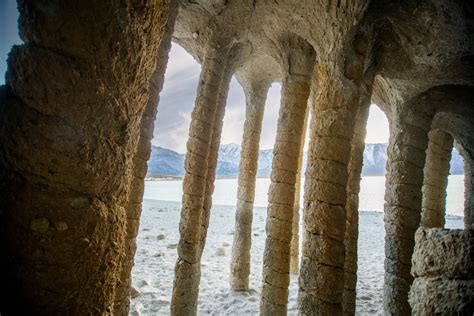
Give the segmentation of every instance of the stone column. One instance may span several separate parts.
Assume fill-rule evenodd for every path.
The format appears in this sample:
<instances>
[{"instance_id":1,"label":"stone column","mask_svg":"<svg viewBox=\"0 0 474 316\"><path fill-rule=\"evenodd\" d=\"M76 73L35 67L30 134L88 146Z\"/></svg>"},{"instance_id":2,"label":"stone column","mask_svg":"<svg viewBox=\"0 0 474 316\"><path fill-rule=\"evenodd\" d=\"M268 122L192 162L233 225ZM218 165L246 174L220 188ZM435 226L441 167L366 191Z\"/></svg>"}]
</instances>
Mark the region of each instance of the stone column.
<instances>
[{"instance_id":1,"label":"stone column","mask_svg":"<svg viewBox=\"0 0 474 316\"><path fill-rule=\"evenodd\" d=\"M474 309L474 230L451 230L436 228L421 228L416 231L416 243L412 261L413 265L411 272L415 279L410 289L409 300L414 315L473 315Z\"/></svg>"},{"instance_id":2,"label":"stone column","mask_svg":"<svg viewBox=\"0 0 474 316\"><path fill-rule=\"evenodd\" d=\"M49 2L19 1L21 36L25 43L14 47L9 57L9 68L6 78L6 86L1 88L0 107L0 218L1 283L5 292L0 309L1 314L111 314L123 257L126 232L126 204L132 177L132 161L139 137L139 123L148 99L148 83L155 68L156 56L168 15L168 1L155 1L138 6L119 1L69 1Z\"/></svg>"},{"instance_id":3,"label":"stone column","mask_svg":"<svg viewBox=\"0 0 474 316\"><path fill-rule=\"evenodd\" d=\"M349 161L348 170L347 199L346 203L345 244L344 280L343 303L343 310L344 314L354 315L356 304L357 266L358 241L359 211L359 198L361 174L363 165L363 157L365 146L366 126L369 113L371 97L371 83L361 88L360 104L355 121L355 126L351 144L351 156Z\"/></svg>"},{"instance_id":4,"label":"stone column","mask_svg":"<svg viewBox=\"0 0 474 316\"><path fill-rule=\"evenodd\" d=\"M210 212L212 205L212 195L214 191L214 185L218 158L218 154L220 143L226 104L230 82L232 77L233 72L230 71L229 67L227 65L219 91L217 102L217 107L214 120L214 124L210 146L210 151L208 161L208 169L206 177L206 188L203 205L201 240L201 256L205 244L210 217Z\"/></svg>"},{"instance_id":5,"label":"stone column","mask_svg":"<svg viewBox=\"0 0 474 316\"><path fill-rule=\"evenodd\" d=\"M310 142L305 182L304 230L302 256L300 265L299 290L298 300L300 312L306 315L336 315L342 313L342 301L344 285L344 277L345 247L344 243L346 222L345 211L347 199L346 190L348 183L348 166L351 154L351 142L354 130L355 119L359 106L359 91L364 75L364 67L368 49L366 40L359 38L353 40L354 51L334 47L335 51L319 55L317 64L319 88L310 125Z\"/></svg>"},{"instance_id":6,"label":"stone column","mask_svg":"<svg viewBox=\"0 0 474 316\"><path fill-rule=\"evenodd\" d=\"M130 195L126 209L127 221L127 236L125 240L125 256L122 266L122 270L120 278L120 282L117 288L114 306L114 315L128 315L130 302L131 276L131 271L134 264L134 257L136 249L136 237L139 230L139 226L145 182L144 181L147 171L147 162L150 157L154 127L159 99L159 95L163 87L166 68L168 61L168 57L171 46L171 41L174 28L174 24L179 6L177 1L171 1L170 6L169 17L158 53L156 68L151 78L149 86L150 94L147 105L141 119L140 126L140 137L135 155L133 159L133 176Z\"/></svg>"},{"instance_id":7,"label":"stone column","mask_svg":"<svg viewBox=\"0 0 474 316\"><path fill-rule=\"evenodd\" d=\"M464 221L466 229L474 229L474 169L473 171L474 165L474 160L469 158L465 154L464 161L464 167L465 165L464 172L465 194Z\"/></svg>"},{"instance_id":8,"label":"stone column","mask_svg":"<svg viewBox=\"0 0 474 316\"><path fill-rule=\"evenodd\" d=\"M288 46L289 50L287 63L288 69L282 84L282 93L276 139L273 152L274 156L272 161L271 182L269 190L266 232L267 236L264 250L262 288L260 310L261 315L285 315L287 310L291 243L293 211L295 196L295 187L305 115L310 91L310 84L314 61L314 51L302 41L290 39Z\"/></svg>"},{"instance_id":9,"label":"stone column","mask_svg":"<svg viewBox=\"0 0 474 316\"><path fill-rule=\"evenodd\" d=\"M214 127L214 120L218 106L218 92L223 80L226 64L226 55L223 49L217 49L213 45L209 45L203 61L197 96L190 126L185 163L185 174L183 182L183 196L180 226L180 239L178 247L178 257L176 265L171 306L171 314L176 315L193 315L197 313L197 304L200 276L200 261L202 250L201 242L203 234L202 228L204 220L203 211L207 184L206 179L209 167L210 149Z\"/></svg>"},{"instance_id":10,"label":"stone column","mask_svg":"<svg viewBox=\"0 0 474 316\"><path fill-rule=\"evenodd\" d=\"M423 112L428 111L429 105L425 104L425 108L421 107L417 110L417 103L404 104L404 110L396 108L391 120L391 131L388 154L384 213L385 231L385 270L384 293L384 312L391 315L409 315L411 311L408 301L408 292L413 279L410 273L412 255L414 246L415 231L420 225L422 202L423 170L425 163L425 154L428 144L428 131L430 130L432 114Z\"/></svg>"},{"instance_id":11,"label":"stone column","mask_svg":"<svg viewBox=\"0 0 474 316\"><path fill-rule=\"evenodd\" d=\"M453 144L453 138L450 134L438 129L429 131L429 142L426 156L426 160L424 170L424 181L422 190L423 196L422 205L421 226L426 227L436 227L440 228L444 227L445 221L446 194L447 182L447 178L449 174L451 155Z\"/></svg>"},{"instance_id":12,"label":"stone column","mask_svg":"<svg viewBox=\"0 0 474 316\"><path fill-rule=\"evenodd\" d=\"M235 230L232 250L230 283L232 290L239 291L244 291L249 290L250 260L250 256L252 232L253 206L255 194L256 177L258 168L259 146L263 118L266 98L270 84L266 82L250 83L245 89L246 99L246 116L242 141L241 156L239 167L237 205L235 219Z\"/></svg>"},{"instance_id":13,"label":"stone column","mask_svg":"<svg viewBox=\"0 0 474 316\"><path fill-rule=\"evenodd\" d=\"M307 126L310 109L307 109L305 116L299 154L295 188L295 200L293 208L292 229L291 247L290 254L290 272L293 274L298 274L299 270L299 231L300 209L300 203L301 181L303 164L304 152L304 147L305 143Z\"/></svg>"}]
</instances>

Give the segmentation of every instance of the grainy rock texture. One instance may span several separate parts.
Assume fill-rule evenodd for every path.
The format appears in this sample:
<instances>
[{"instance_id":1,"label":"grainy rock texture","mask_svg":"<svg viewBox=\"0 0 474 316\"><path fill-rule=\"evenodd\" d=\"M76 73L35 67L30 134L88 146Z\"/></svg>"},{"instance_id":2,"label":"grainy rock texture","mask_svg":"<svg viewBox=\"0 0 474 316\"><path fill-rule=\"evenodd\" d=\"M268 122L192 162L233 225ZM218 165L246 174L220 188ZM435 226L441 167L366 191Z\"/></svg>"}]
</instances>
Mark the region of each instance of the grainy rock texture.
<instances>
[{"instance_id":1,"label":"grainy rock texture","mask_svg":"<svg viewBox=\"0 0 474 316\"><path fill-rule=\"evenodd\" d=\"M428 91L427 95L429 102L436 106L436 112L432 124L432 129L438 129L451 135L454 140L454 145L464 159L465 175L465 198L464 219L466 228L472 228L474 221L474 178L472 173L474 153L472 146L474 142L474 133L472 133L472 127L474 123L474 107L472 107L472 100L474 97L474 88L462 85L446 85L432 88ZM474 73L474 68L469 70Z\"/></svg>"},{"instance_id":2,"label":"grainy rock texture","mask_svg":"<svg viewBox=\"0 0 474 316\"><path fill-rule=\"evenodd\" d=\"M429 132L429 142L427 151L426 162L424 168L423 199L422 210L421 225L425 227L436 227L440 228L444 227L445 217L447 179L449 172L452 148L453 148L453 137L449 134L443 131L435 129Z\"/></svg>"},{"instance_id":3,"label":"grainy rock texture","mask_svg":"<svg viewBox=\"0 0 474 316\"><path fill-rule=\"evenodd\" d=\"M197 314L197 304L200 276L200 260L205 243L209 222L218 152L228 91L231 78L240 61L247 53L243 45L224 45L215 39L208 43L211 47L207 51L206 59L202 69L196 102L192 115L185 165L186 173L183 182L183 207L181 212L180 231L180 241L178 247L178 259L176 265L171 310L173 315L192 314Z\"/></svg>"},{"instance_id":4,"label":"grainy rock texture","mask_svg":"<svg viewBox=\"0 0 474 316\"><path fill-rule=\"evenodd\" d=\"M307 315L313 314L321 315L342 313L342 306L345 252L344 240L345 234L348 170L355 119L359 106L360 86L364 78L365 64L368 52L366 40L349 31L360 18L365 8L364 3L355 1L340 7L332 2L321 18L321 27L326 28L333 23L339 15L344 15L348 24L340 23L337 32L321 33L320 50L317 57L318 92L311 121L309 152L305 183L304 232L299 282L299 308L301 313Z\"/></svg>"},{"instance_id":5,"label":"grainy rock texture","mask_svg":"<svg viewBox=\"0 0 474 316\"><path fill-rule=\"evenodd\" d=\"M468 161L465 157L465 208L464 212L465 220L465 225L466 229L474 229L474 159L469 159Z\"/></svg>"},{"instance_id":6,"label":"grainy rock texture","mask_svg":"<svg viewBox=\"0 0 474 316\"><path fill-rule=\"evenodd\" d=\"M300 202L301 182L303 163L304 150L307 127L308 122L308 118L310 111L310 104L308 104L308 108L306 111L301 138L300 147L300 151L298 161L298 167L296 176L295 193L295 199L293 208L292 227L291 249L290 252L290 272L293 274L299 274L299 241L300 243L299 235L300 213Z\"/></svg>"},{"instance_id":7,"label":"grainy rock texture","mask_svg":"<svg viewBox=\"0 0 474 316\"><path fill-rule=\"evenodd\" d=\"M178 259L176 264L171 309L172 315L196 314L200 275L200 258L202 251L202 236L207 227L203 227L207 217L204 213L204 201L206 194L207 182L206 178L208 173L211 145L213 134L215 118L218 111L219 92L225 73L227 52L219 51L217 43L208 48L202 67L195 106L190 127L185 164L186 173L183 182L183 197L180 226L180 241L178 247Z\"/></svg>"},{"instance_id":8,"label":"grainy rock texture","mask_svg":"<svg viewBox=\"0 0 474 316\"><path fill-rule=\"evenodd\" d=\"M203 211L201 225L201 254L205 245L205 241L207 233L207 229L209 224L210 213L212 205L212 194L214 190L214 183L219 149L224 117L229 86L232 75L229 65L227 65L219 90L217 102L217 107L214 119L214 123L210 145L210 151L208 159L208 168L206 176L206 181L205 194L203 202Z\"/></svg>"},{"instance_id":9,"label":"grainy rock texture","mask_svg":"<svg viewBox=\"0 0 474 316\"><path fill-rule=\"evenodd\" d=\"M159 99L159 95L163 87L166 68L169 52L171 48L171 40L178 8L178 1L170 1L170 7L169 16L157 56L157 61L156 68L150 80L149 87L149 98L140 122L140 136L135 155L133 159L133 178L131 184L130 194L126 208L127 233L125 241L125 257L122 264L122 271L120 277L120 282L116 290L114 309L114 315L128 315L130 302L131 284L131 271L134 263L133 259L136 251L136 239L139 229L139 224L142 206L142 202L144 190L144 181L147 171L147 161L149 160L151 152L151 144Z\"/></svg>"},{"instance_id":10,"label":"grainy rock texture","mask_svg":"<svg viewBox=\"0 0 474 316\"><path fill-rule=\"evenodd\" d=\"M464 220L466 229L474 229L474 159L465 148L469 147L461 145L457 142L454 142L462 156L463 156L465 165L464 171L465 173L464 177L465 191L464 198L465 196L464 213Z\"/></svg>"},{"instance_id":11,"label":"grainy rock texture","mask_svg":"<svg viewBox=\"0 0 474 316\"><path fill-rule=\"evenodd\" d=\"M246 116L244 125L238 183L237 204L235 219L235 229L232 250L231 271L230 284L232 289L238 291L249 290L250 260L251 241L253 212L253 204L254 202L260 137L266 97L269 86L269 82L257 83L259 84L250 84L245 88L246 102Z\"/></svg>"},{"instance_id":12,"label":"grainy rock texture","mask_svg":"<svg viewBox=\"0 0 474 316\"><path fill-rule=\"evenodd\" d=\"M126 204L130 191L133 172L133 158L139 137L139 124L148 99L148 83L156 64L156 56L168 14L168 0L133 5L125 1L66 1L56 2L19 1L19 28L24 44L14 47L9 55L6 85L1 88L0 109L0 240L3 295L1 299L0 313L24 314L111 314L121 267L125 252L126 224Z\"/></svg>"},{"instance_id":13,"label":"grainy rock texture","mask_svg":"<svg viewBox=\"0 0 474 316\"><path fill-rule=\"evenodd\" d=\"M345 245L344 279L343 302L343 312L346 314L355 314L357 275L357 255L358 251L357 246L358 241L359 211L358 207L359 203L360 180L363 163L363 155L365 146L366 126L369 113L371 91L373 78L369 78L367 84L363 85L360 100L360 106L357 113L355 124L355 128L351 143L351 155L348 166L348 173L346 212L345 235L344 241Z\"/></svg>"},{"instance_id":14,"label":"grainy rock texture","mask_svg":"<svg viewBox=\"0 0 474 316\"><path fill-rule=\"evenodd\" d=\"M474 230L451 230L431 228L418 228L416 235L416 244L413 256L413 264L411 272L415 279L410 290L409 301L414 315L431 315L435 314L448 315L470 315L474 313Z\"/></svg>"},{"instance_id":15,"label":"grainy rock texture","mask_svg":"<svg viewBox=\"0 0 474 316\"><path fill-rule=\"evenodd\" d=\"M387 168L384 217L386 235L385 240L385 263L384 308L386 313L397 314L410 314L410 308L407 299L408 292L412 281L412 276L410 275L411 257L413 252L415 232L420 223L422 199L423 169L425 162L425 154L428 144L428 133L432 117L432 110L424 104L424 98L417 98L403 106L391 123L391 130ZM421 108L427 109L425 113Z\"/></svg>"},{"instance_id":16,"label":"grainy rock texture","mask_svg":"<svg viewBox=\"0 0 474 316\"><path fill-rule=\"evenodd\" d=\"M286 315L288 295L291 244L292 232L293 210L295 199L295 188L301 149L301 144L308 101L312 71L314 67L314 51L307 43L296 37L282 38L280 43L284 60L285 69L287 73L282 84L282 93L277 132L273 153L271 180L269 191L266 232L267 236L263 261L263 270L260 312L264 315Z\"/></svg>"},{"instance_id":17,"label":"grainy rock texture","mask_svg":"<svg viewBox=\"0 0 474 316\"><path fill-rule=\"evenodd\" d=\"M433 187L443 193L446 165L436 174L435 145L429 145L429 130L450 134L465 160L465 222L468 229L474 223L474 75L474 6L468 1L433 0L421 1L340 1L318 0L254 1L197 0L180 2L175 24L169 22L168 33L203 65L188 139L178 253L171 311L174 315L196 314L201 260L210 213L216 160L228 83L233 73L246 88L248 101L261 111L265 88L273 82L283 82L283 91L269 202L262 302L262 314L285 314L292 237L295 225L295 188L309 86L313 91L314 114L310 121L310 145L305 187L303 252L299 281L299 311L305 315L352 313L355 277L356 201L358 167L357 149L363 134L357 120L364 98L371 98L389 117L391 132L385 210L386 247L384 304L386 314L410 314L407 293L412 282L410 273L415 231L420 225L422 209L428 210L435 194L426 184L424 205L422 201L423 185L438 177ZM10 295L0 298L2 305L39 314L89 314L126 313L135 235L138 227L144 175L156 105L152 102L161 88L169 41L159 46L168 16L168 0L141 3L113 0L76 2L20 1L19 29L25 44L12 48L5 86L0 89L0 241L2 281ZM236 289L247 289L251 218L254 183L254 161L261 121L259 112L247 122L241 171L232 285ZM414 297L434 293L435 281L419 280ZM465 293L471 284L455 283L447 276L438 276L447 289L458 287L458 293ZM436 200L437 222L441 222L442 196ZM372 96L364 84L373 77ZM423 220L431 218L425 210Z\"/></svg>"}]
</instances>

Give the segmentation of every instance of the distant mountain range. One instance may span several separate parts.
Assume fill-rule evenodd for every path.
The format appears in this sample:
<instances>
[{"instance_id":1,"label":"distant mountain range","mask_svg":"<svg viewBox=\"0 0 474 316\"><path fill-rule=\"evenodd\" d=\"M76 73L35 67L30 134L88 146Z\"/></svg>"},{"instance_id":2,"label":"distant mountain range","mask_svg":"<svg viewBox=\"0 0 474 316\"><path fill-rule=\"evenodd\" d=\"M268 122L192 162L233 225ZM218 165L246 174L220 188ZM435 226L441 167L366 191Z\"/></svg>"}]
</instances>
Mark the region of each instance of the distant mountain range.
<instances>
[{"instance_id":1,"label":"distant mountain range","mask_svg":"<svg viewBox=\"0 0 474 316\"><path fill-rule=\"evenodd\" d=\"M184 174L184 163L185 155L162 147L152 146L152 151L148 166L148 177L182 177ZM387 144L379 143L373 144L366 144L364 154L364 163L362 173L364 175L378 175L385 174L385 170L387 158ZM217 177L235 177L238 175L240 156L240 146L236 144L222 144L219 149L217 172ZM273 154L273 149L260 150L259 155L257 177L269 177L271 170L271 165ZM462 158L454 148L453 152L450 171L451 174L464 174L463 168L464 164ZM303 163L305 167L307 157L305 152Z\"/></svg>"}]
</instances>

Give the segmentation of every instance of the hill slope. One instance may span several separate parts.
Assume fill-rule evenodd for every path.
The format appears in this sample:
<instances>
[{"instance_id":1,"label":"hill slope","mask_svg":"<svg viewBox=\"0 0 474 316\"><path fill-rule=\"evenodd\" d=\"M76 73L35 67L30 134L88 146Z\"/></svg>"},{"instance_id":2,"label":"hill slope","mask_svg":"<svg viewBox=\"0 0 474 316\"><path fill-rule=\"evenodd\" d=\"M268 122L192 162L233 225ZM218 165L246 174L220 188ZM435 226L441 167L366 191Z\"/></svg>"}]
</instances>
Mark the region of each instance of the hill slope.
<instances>
[{"instance_id":1,"label":"hill slope","mask_svg":"<svg viewBox=\"0 0 474 316\"><path fill-rule=\"evenodd\" d=\"M167 176L180 177L184 175L184 163L185 155L162 147L152 146L152 151L148 166L148 176ZM219 149L218 163L216 172L218 177L235 177L238 175L240 156L240 146L236 144L222 144ZM364 154L364 164L362 174L366 175L385 174L385 169L387 158L387 144L375 143L377 144L366 144ZM257 175L260 177L269 177L271 170L271 165L273 154L272 149L260 150ZM454 148L451 163L450 174L463 174L463 169L464 163L462 158ZM305 153L303 164L305 167L307 158Z\"/></svg>"}]
</instances>

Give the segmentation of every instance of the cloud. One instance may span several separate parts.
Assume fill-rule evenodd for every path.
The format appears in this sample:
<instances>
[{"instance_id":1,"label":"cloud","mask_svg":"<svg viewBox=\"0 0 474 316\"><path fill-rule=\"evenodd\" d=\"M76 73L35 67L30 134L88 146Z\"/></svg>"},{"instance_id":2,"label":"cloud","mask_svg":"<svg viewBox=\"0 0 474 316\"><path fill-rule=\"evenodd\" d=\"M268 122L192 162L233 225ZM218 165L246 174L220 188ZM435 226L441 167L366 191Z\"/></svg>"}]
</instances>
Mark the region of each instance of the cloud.
<instances>
[{"instance_id":1,"label":"cloud","mask_svg":"<svg viewBox=\"0 0 474 316\"><path fill-rule=\"evenodd\" d=\"M277 124L279 113L280 104L281 86L279 83L273 83L268 92L266 101L264 114L262 126L262 130L260 142L260 149L269 149L273 148L276 136Z\"/></svg>"},{"instance_id":2,"label":"cloud","mask_svg":"<svg viewBox=\"0 0 474 316\"><path fill-rule=\"evenodd\" d=\"M367 123L367 132L365 140L366 143L387 143L389 138L389 123L387 118L384 112L380 110L379 106L372 104L369 111L369 115Z\"/></svg>"},{"instance_id":3,"label":"cloud","mask_svg":"<svg viewBox=\"0 0 474 316\"><path fill-rule=\"evenodd\" d=\"M153 144L171 149L185 154L191 114L194 104L201 66L181 47L173 43L166 73L164 86L159 103L154 135ZM233 143L241 144L245 115L245 95L237 80L233 78L230 85L228 96L221 140L222 144ZM260 144L261 149L272 149L275 141L280 102L281 85L275 82L268 91L264 114Z\"/></svg>"},{"instance_id":4,"label":"cloud","mask_svg":"<svg viewBox=\"0 0 474 316\"><path fill-rule=\"evenodd\" d=\"M159 133L160 138L156 145L174 150L180 153L186 153L186 144L188 136L189 131L189 127L191 120L191 112L181 112L177 112L173 123L171 124L164 130ZM157 128L155 125L155 131Z\"/></svg>"}]
</instances>

